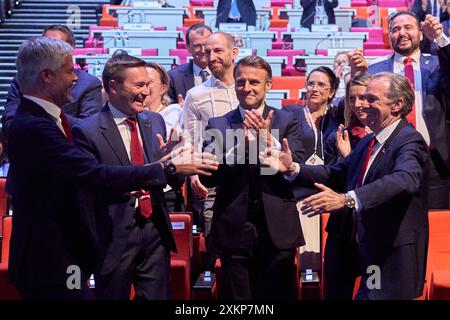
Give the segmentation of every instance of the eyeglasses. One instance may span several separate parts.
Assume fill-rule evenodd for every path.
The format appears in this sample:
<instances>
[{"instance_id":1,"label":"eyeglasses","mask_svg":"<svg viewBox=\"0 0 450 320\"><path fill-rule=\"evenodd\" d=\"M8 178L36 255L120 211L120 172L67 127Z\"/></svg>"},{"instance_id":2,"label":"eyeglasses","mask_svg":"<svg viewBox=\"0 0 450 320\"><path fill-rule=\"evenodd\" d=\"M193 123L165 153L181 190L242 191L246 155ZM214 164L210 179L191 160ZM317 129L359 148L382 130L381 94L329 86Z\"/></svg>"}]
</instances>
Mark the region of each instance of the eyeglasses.
<instances>
[{"instance_id":1,"label":"eyeglasses","mask_svg":"<svg viewBox=\"0 0 450 320\"><path fill-rule=\"evenodd\" d=\"M308 86L311 90L312 89L317 86L318 90L320 91L324 91L329 89L331 88L324 83L322 82L317 82L317 83L314 81L308 81L307 84L307 88Z\"/></svg>"}]
</instances>

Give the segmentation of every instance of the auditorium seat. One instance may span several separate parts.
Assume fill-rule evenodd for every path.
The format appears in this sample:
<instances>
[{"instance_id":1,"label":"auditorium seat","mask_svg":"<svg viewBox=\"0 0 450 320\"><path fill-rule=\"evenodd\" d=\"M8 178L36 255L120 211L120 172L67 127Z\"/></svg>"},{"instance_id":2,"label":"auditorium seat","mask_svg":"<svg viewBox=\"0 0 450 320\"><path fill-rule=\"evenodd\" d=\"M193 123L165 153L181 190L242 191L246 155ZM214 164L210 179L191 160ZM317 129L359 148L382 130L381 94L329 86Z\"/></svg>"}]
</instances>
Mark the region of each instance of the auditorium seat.
<instances>
[{"instance_id":1,"label":"auditorium seat","mask_svg":"<svg viewBox=\"0 0 450 320\"><path fill-rule=\"evenodd\" d=\"M383 32L382 28L374 28L376 27L370 28L354 27L349 30L352 32L364 32L368 33L368 39L364 42L363 47L365 49L384 49L385 45L383 37Z\"/></svg>"},{"instance_id":2,"label":"auditorium seat","mask_svg":"<svg viewBox=\"0 0 450 320\"><path fill-rule=\"evenodd\" d=\"M3 220L3 232L2 247L0 265L0 300L19 300L20 296L15 288L9 284L8 279L8 273L9 255L10 243L12 228L12 216L4 216L2 220Z\"/></svg>"},{"instance_id":3,"label":"auditorium seat","mask_svg":"<svg viewBox=\"0 0 450 320\"><path fill-rule=\"evenodd\" d=\"M108 52L108 48L94 47L87 47L83 48L75 48L72 53L73 56L82 55L88 55L107 54Z\"/></svg>"},{"instance_id":4,"label":"auditorium seat","mask_svg":"<svg viewBox=\"0 0 450 320\"><path fill-rule=\"evenodd\" d=\"M171 252L171 275L170 298L176 300L190 300L191 294L191 268L192 246L192 220L190 214L184 213L171 213L170 218L177 247L177 253Z\"/></svg>"},{"instance_id":5,"label":"auditorium seat","mask_svg":"<svg viewBox=\"0 0 450 320\"><path fill-rule=\"evenodd\" d=\"M299 96L299 89L304 89L305 87L306 77L300 76L296 76L298 77L273 77L272 80L272 89L275 90L279 90L277 89L284 90L289 90L289 97L287 98L298 98Z\"/></svg>"},{"instance_id":6,"label":"auditorium seat","mask_svg":"<svg viewBox=\"0 0 450 320\"><path fill-rule=\"evenodd\" d=\"M429 299L441 299L445 296L450 297L450 279L448 276L450 272L450 210L430 210L428 215L429 219L429 239L427 265L426 277L428 294Z\"/></svg>"},{"instance_id":7,"label":"auditorium seat","mask_svg":"<svg viewBox=\"0 0 450 320\"><path fill-rule=\"evenodd\" d=\"M280 56L287 57L287 62L285 67L282 71L282 75L285 76L302 76L301 72L296 70L293 64L293 57L295 56L302 55L306 54L304 50L285 49L283 50L272 49L267 51L269 57L270 56Z\"/></svg>"},{"instance_id":8,"label":"auditorium seat","mask_svg":"<svg viewBox=\"0 0 450 320\"><path fill-rule=\"evenodd\" d=\"M408 0L379 0L378 2L378 6L381 7L387 8L391 8L408 7ZM368 0L368 5L371 5L372 1Z\"/></svg>"},{"instance_id":9,"label":"auditorium seat","mask_svg":"<svg viewBox=\"0 0 450 320\"><path fill-rule=\"evenodd\" d=\"M141 54L143 56L158 56L158 49L154 48L155 49L142 49Z\"/></svg>"},{"instance_id":10,"label":"auditorium seat","mask_svg":"<svg viewBox=\"0 0 450 320\"><path fill-rule=\"evenodd\" d=\"M366 0L352 0L351 2L351 6L354 7L367 7L368 5L368 1Z\"/></svg>"},{"instance_id":11,"label":"auditorium seat","mask_svg":"<svg viewBox=\"0 0 450 320\"><path fill-rule=\"evenodd\" d=\"M183 64L187 62L187 58L191 56L190 52L186 49L180 49L176 48L178 49L170 49L169 51L169 55L172 56L178 56L180 60L180 64Z\"/></svg>"},{"instance_id":12,"label":"auditorium seat","mask_svg":"<svg viewBox=\"0 0 450 320\"><path fill-rule=\"evenodd\" d=\"M387 56L391 56L393 53L394 52L390 49L364 49L364 56L374 56L378 57Z\"/></svg>"}]
</instances>

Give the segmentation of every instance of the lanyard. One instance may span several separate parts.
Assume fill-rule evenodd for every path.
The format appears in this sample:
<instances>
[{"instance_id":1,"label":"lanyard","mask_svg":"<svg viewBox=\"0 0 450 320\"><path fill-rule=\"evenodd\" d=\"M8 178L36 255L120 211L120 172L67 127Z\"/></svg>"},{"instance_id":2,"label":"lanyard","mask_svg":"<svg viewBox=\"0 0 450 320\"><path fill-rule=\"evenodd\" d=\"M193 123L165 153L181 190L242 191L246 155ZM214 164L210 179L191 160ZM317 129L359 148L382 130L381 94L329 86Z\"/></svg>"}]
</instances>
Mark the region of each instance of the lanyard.
<instances>
[{"instance_id":1,"label":"lanyard","mask_svg":"<svg viewBox=\"0 0 450 320\"><path fill-rule=\"evenodd\" d=\"M314 153L312 153L317 155L317 147L319 139L319 133L313 120L313 118L308 106L305 106L304 109L305 117L309 126L311 127L314 133ZM323 117L324 117L321 122L320 134L321 148L321 157L319 158L323 159L324 155L323 144L323 131L324 119L326 114L328 110L328 108L324 111Z\"/></svg>"}]
</instances>

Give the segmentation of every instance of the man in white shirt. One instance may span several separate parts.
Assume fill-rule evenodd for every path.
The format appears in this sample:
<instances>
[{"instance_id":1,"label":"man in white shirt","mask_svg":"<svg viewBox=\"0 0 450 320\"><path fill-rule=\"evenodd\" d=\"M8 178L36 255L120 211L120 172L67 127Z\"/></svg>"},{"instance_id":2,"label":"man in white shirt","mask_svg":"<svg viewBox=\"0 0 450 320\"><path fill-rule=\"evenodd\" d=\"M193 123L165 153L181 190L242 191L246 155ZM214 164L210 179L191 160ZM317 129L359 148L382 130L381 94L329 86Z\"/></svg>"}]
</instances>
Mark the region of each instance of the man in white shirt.
<instances>
[{"instance_id":1,"label":"man in white shirt","mask_svg":"<svg viewBox=\"0 0 450 320\"><path fill-rule=\"evenodd\" d=\"M426 205L427 169L429 162L428 148L422 136L405 119L414 102L414 94L407 78L393 73L382 72L374 76L366 90L366 102L358 111L364 124L370 127L373 133L361 140L350 156L334 165L326 166L312 166L293 163L287 140L283 140L283 152L271 151L271 157L263 157L262 162L284 173L286 179L293 181L294 185L309 187L315 186L320 192L303 200L302 213L310 215L314 215L326 212L333 214L341 214L340 209L352 210L354 214L353 238L356 242L358 251L359 267L362 273L361 283L356 299L414 299L422 294L424 284L428 235L428 210ZM344 193L339 193L332 190L348 190ZM375 268L377 280L373 281Z\"/></svg>"},{"instance_id":2,"label":"man in white shirt","mask_svg":"<svg viewBox=\"0 0 450 320\"><path fill-rule=\"evenodd\" d=\"M199 151L202 148L203 134L209 119L221 116L237 108L239 102L236 96L233 72L234 68L234 61L238 53L238 49L235 45L234 38L229 34L222 32L215 32L206 39L205 46L205 50L209 68L212 74L211 78L199 86L195 87L188 91L184 104L184 127L187 138ZM201 184L197 175L190 177L190 186L195 195L201 198L209 198L204 202L206 219L206 233L209 233L209 216L212 216L211 208L214 201L214 188L209 190ZM203 227L203 221L199 221L200 227ZM197 213L201 216L201 212Z\"/></svg>"}]
</instances>

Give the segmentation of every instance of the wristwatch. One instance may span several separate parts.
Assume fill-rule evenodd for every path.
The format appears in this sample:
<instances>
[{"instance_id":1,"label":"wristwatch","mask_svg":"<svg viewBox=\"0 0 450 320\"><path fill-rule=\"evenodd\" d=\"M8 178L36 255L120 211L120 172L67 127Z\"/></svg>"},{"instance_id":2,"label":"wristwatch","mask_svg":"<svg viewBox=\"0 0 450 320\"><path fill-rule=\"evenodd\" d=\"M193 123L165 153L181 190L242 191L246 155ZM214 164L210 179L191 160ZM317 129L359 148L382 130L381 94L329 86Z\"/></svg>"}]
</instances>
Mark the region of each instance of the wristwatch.
<instances>
[{"instance_id":1,"label":"wristwatch","mask_svg":"<svg viewBox=\"0 0 450 320\"><path fill-rule=\"evenodd\" d=\"M163 163L164 167L164 171L166 175L174 175L176 172L176 166L169 160L168 160Z\"/></svg>"},{"instance_id":2,"label":"wristwatch","mask_svg":"<svg viewBox=\"0 0 450 320\"><path fill-rule=\"evenodd\" d=\"M353 209L355 208L356 202L354 198L349 194L351 193L345 193L344 195L345 199L345 203L344 203L348 208Z\"/></svg>"}]
</instances>

